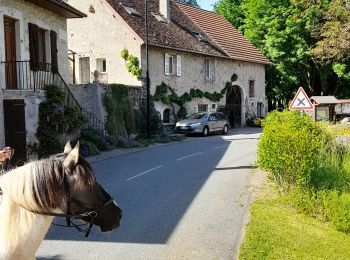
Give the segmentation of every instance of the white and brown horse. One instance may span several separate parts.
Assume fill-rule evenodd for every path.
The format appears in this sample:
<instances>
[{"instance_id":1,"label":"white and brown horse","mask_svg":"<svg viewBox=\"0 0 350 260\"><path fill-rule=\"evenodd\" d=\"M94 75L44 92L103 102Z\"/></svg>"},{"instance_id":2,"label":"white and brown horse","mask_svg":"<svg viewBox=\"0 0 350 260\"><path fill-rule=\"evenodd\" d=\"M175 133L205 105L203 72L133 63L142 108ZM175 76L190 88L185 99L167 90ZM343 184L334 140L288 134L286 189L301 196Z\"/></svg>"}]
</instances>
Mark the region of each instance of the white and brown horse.
<instances>
[{"instance_id":1,"label":"white and brown horse","mask_svg":"<svg viewBox=\"0 0 350 260\"><path fill-rule=\"evenodd\" d=\"M54 216L59 216L82 219L90 224L90 229L93 224L98 225L102 232L111 231L119 226L121 211L109 194L97 183L91 167L86 160L79 156L79 143L73 150L69 142L65 146L64 153L45 159L31 162L6 173L0 176L0 260L10 260L35 259L35 254L49 228Z\"/></svg>"}]
</instances>

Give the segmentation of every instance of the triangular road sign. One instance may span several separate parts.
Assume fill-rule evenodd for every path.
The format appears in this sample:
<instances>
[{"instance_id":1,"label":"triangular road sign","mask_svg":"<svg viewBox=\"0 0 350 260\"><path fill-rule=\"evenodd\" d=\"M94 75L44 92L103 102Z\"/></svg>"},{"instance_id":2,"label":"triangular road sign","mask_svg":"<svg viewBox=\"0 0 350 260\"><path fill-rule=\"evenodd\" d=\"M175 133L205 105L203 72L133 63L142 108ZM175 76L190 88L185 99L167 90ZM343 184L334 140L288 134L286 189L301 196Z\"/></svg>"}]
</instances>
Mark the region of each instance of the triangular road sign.
<instances>
[{"instance_id":1,"label":"triangular road sign","mask_svg":"<svg viewBox=\"0 0 350 260\"><path fill-rule=\"evenodd\" d=\"M312 110L313 108L313 106L309 98L302 87L300 87L297 92L289 108L291 110Z\"/></svg>"}]
</instances>

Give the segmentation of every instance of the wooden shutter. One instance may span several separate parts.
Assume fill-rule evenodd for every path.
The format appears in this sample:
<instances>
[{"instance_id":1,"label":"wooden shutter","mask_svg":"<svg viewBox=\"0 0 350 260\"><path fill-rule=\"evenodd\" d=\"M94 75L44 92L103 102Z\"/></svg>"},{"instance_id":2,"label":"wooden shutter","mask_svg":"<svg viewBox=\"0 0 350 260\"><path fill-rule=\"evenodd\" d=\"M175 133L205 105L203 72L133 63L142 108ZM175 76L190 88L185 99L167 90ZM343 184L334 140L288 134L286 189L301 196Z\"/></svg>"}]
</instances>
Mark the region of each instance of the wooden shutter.
<instances>
[{"instance_id":1,"label":"wooden shutter","mask_svg":"<svg viewBox=\"0 0 350 260\"><path fill-rule=\"evenodd\" d=\"M37 25L30 23L29 24L29 42L30 58L30 62L31 70L38 70L39 60L39 46L38 41L39 37L38 35L39 31L39 27Z\"/></svg>"},{"instance_id":2,"label":"wooden shutter","mask_svg":"<svg viewBox=\"0 0 350 260\"><path fill-rule=\"evenodd\" d=\"M52 72L56 73L57 71L58 73L58 66L57 51L58 53L57 46L57 33L55 31L51 30L50 33L51 51L51 64Z\"/></svg>"},{"instance_id":3,"label":"wooden shutter","mask_svg":"<svg viewBox=\"0 0 350 260\"><path fill-rule=\"evenodd\" d=\"M169 55L167 54L165 54L164 62L165 66L165 75L169 75Z\"/></svg>"},{"instance_id":4,"label":"wooden shutter","mask_svg":"<svg viewBox=\"0 0 350 260\"><path fill-rule=\"evenodd\" d=\"M177 55L177 60L176 58L177 62L177 76L181 76L181 65L182 67L181 60L181 56L179 55Z\"/></svg>"}]
</instances>

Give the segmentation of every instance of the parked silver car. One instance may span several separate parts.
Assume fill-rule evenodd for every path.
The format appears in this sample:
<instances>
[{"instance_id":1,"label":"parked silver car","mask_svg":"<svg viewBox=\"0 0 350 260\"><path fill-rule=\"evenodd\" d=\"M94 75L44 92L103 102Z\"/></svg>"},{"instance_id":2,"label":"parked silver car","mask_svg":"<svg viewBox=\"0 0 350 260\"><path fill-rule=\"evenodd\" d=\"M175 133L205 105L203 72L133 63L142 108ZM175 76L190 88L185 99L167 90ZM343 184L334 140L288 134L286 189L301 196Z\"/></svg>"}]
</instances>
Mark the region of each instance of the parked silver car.
<instances>
[{"instance_id":1,"label":"parked silver car","mask_svg":"<svg viewBox=\"0 0 350 260\"><path fill-rule=\"evenodd\" d=\"M176 123L175 131L179 133L189 134L194 133L201 134L205 136L212 132L220 132L227 135L229 125L228 121L223 113L215 112L209 113L198 113L191 115L188 119L182 120Z\"/></svg>"}]
</instances>

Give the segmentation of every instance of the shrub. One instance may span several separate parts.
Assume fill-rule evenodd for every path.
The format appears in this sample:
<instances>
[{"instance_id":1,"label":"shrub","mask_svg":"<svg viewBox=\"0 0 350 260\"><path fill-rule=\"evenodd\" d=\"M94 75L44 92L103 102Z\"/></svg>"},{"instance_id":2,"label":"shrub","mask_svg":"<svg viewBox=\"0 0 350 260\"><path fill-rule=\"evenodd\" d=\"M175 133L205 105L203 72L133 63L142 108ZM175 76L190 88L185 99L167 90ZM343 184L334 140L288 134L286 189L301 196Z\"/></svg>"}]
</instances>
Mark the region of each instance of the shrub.
<instances>
[{"instance_id":1,"label":"shrub","mask_svg":"<svg viewBox=\"0 0 350 260\"><path fill-rule=\"evenodd\" d=\"M264 130L258 148L258 162L261 168L269 170L278 184L283 189L288 189L293 186L298 185L307 185L310 181L311 174L317 163L317 155L322 143L322 138L321 131L310 118L297 112L286 111L280 112L273 112L264 120L263 125Z\"/></svg>"},{"instance_id":2,"label":"shrub","mask_svg":"<svg viewBox=\"0 0 350 260\"><path fill-rule=\"evenodd\" d=\"M247 126L252 127L261 127L262 122L262 118L256 117L252 117L248 119L247 120Z\"/></svg>"}]
</instances>

